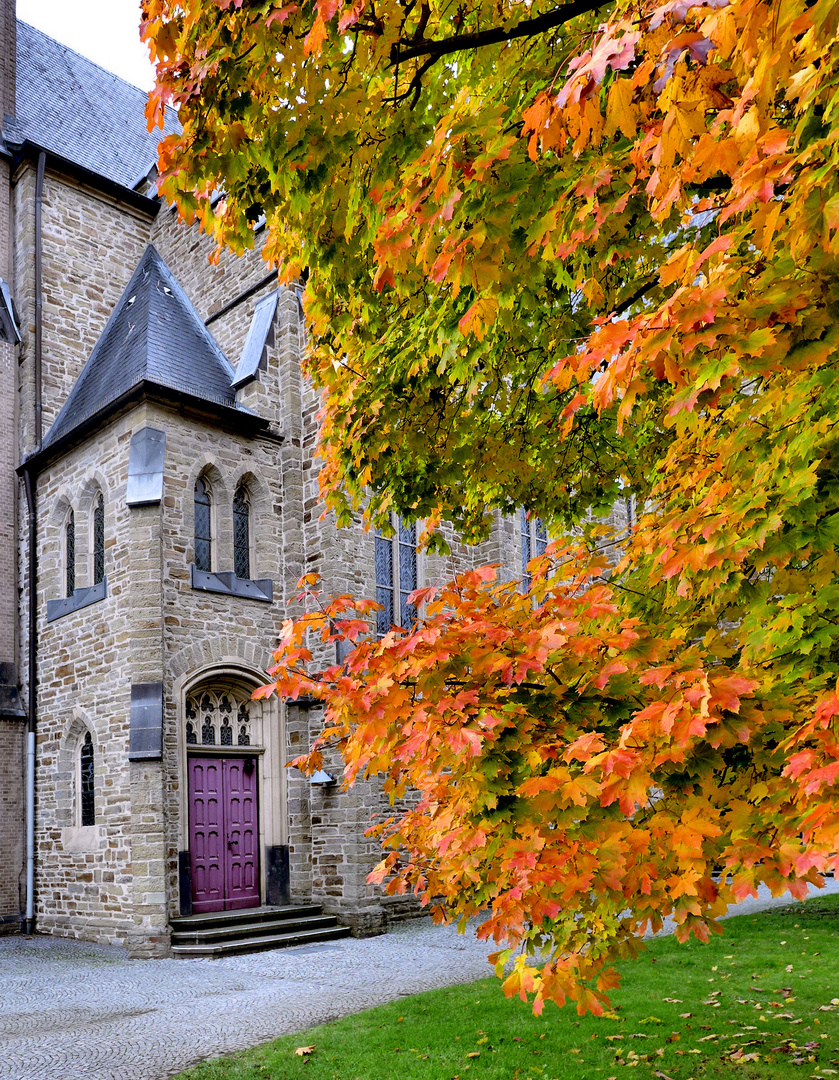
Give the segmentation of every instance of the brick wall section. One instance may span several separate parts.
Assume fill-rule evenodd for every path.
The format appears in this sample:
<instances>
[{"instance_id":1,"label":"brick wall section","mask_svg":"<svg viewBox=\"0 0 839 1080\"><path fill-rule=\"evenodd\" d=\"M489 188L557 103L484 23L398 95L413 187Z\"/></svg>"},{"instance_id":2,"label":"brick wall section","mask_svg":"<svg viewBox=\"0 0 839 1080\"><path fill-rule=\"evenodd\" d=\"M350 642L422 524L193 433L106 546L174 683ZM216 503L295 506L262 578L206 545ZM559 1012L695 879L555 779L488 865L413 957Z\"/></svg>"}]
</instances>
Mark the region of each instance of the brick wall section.
<instances>
[{"instance_id":1,"label":"brick wall section","mask_svg":"<svg viewBox=\"0 0 839 1080\"><path fill-rule=\"evenodd\" d=\"M14 345L0 343L0 662L17 665L16 630L17 617L16 534L16 400L17 365ZM0 933L17 929L23 900L23 756L25 725L18 720L0 717L0 871ZM16 20L14 0L0 0L0 116L15 113ZM12 245L9 164L0 159L0 276L9 283L16 301Z\"/></svg>"},{"instance_id":2,"label":"brick wall section","mask_svg":"<svg viewBox=\"0 0 839 1080\"><path fill-rule=\"evenodd\" d=\"M0 52L0 120L4 113L15 116L16 49L16 0L0 0L0 41L2 45Z\"/></svg>"},{"instance_id":3,"label":"brick wall section","mask_svg":"<svg viewBox=\"0 0 839 1080\"><path fill-rule=\"evenodd\" d=\"M17 930L24 900L23 854L24 842L23 793L24 725L19 722L0 719L0 806L0 822L3 826L0 838L0 917L0 933Z\"/></svg>"}]
</instances>

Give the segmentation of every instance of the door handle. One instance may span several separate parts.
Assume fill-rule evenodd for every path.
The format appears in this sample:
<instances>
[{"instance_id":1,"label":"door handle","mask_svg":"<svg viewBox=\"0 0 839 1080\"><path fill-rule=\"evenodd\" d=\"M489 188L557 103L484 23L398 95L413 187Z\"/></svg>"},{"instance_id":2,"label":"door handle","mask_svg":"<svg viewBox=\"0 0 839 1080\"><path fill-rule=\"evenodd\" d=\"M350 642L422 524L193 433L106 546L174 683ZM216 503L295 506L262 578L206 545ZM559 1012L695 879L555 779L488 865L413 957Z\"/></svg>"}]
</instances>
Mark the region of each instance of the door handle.
<instances>
[{"instance_id":1,"label":"door handle","mask_svg":"<svg viewBox=\"0 0 839 1080\"><path fill-rule=\"evenodd\" d=\"M228 850L232 851L234 843L238 849L238 843L239 843L238 839L230 839L228 836L227 843Z\"/></svg>"}]
</instances>

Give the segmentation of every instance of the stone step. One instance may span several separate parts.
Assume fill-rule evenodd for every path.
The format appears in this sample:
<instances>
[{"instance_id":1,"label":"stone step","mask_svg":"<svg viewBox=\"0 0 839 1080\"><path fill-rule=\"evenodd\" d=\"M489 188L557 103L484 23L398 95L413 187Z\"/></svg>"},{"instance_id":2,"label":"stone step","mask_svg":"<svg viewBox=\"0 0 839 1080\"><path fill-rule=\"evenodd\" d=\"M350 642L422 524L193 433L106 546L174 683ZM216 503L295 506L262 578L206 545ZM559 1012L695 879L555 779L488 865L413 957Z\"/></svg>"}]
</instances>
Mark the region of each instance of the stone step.
<instances>
[{"instance_id":1,"label":"stone step","mask_svg":"<svg viewBox=\"0 0 839 1080\"><path fill-rule=\"evenodd\" d=\"M333 929L338 925L335 917L321 914L305 916L301 918L268 918L256 921L236 921L229 924L196 925L174 929L172 935L172 944L196 944L231 941L269 934L293 934L301 931Z\"/></svg>"},{"instance_id":2,"label":"stone step","mask_svg":"<svg viewBox=\"0 0 839 1080\"><path fill-rule=\"evenodd\" d=\"M318 917L322 915L322 907L318 905L306 904L302 905L270 906L268 905L225 911L205 912L188 916L181 916L170 919L170 925L174 931L201 929L213 926L228 926L240 923L251 923L261 921L273 921L277 919L293 919Z\"/></svg>"},{"instance_id":3,"label":"stone step","mask_svg":"<svg viewBox=\"0 0 839 1080\"><path fill-rule=\"evenodd\" d=\"M198 944L173 944L172 949L173 955L183 958L198 957L217 957L261 950L276 949L315 942L331 941L347 937L350 933L349 928L338 926L323 929L304 930L288 933L276 933L224 942L205 942Z\"/></svg>"}]
</instances>

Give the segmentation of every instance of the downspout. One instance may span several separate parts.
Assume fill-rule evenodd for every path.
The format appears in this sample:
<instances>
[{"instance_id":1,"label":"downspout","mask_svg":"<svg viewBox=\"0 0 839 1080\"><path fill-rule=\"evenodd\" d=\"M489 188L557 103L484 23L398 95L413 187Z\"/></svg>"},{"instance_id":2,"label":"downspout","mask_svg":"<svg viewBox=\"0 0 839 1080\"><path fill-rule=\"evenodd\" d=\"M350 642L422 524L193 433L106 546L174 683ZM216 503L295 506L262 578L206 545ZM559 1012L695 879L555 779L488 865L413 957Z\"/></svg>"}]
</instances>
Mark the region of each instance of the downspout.
<instances>
[{"instance_id":1,"label":"downspout","mask_svg":"<svg viewBox=\"0 0 839 1080\"><path fill-rule=\"evenodd\" d=\"M34 904L36 720L37 714L37 528L34 484L31 469L26 467L24 475L28 514L28 680L29 700L26 776L26 897L25 934L32 935L35 927ZM35 317L34 346L35 420L36 452L42 448L43 434L42 401L42 204L46 157L45 151L41 151L38 156L35 196Z\"/></svg>"},{"instance_id":2,"label":"downspout","mask_svg":"<svg viewBox=\"0 0 839 1080\"><path fill-rule=\"evenodd\" d=\"M36 179L35 204L35 330L34 338L35 419L36 450L41 450L43 435L42 406L42 203L46 156L45 152L41 151L38 158Z\"/></svg>"}]
</instances>

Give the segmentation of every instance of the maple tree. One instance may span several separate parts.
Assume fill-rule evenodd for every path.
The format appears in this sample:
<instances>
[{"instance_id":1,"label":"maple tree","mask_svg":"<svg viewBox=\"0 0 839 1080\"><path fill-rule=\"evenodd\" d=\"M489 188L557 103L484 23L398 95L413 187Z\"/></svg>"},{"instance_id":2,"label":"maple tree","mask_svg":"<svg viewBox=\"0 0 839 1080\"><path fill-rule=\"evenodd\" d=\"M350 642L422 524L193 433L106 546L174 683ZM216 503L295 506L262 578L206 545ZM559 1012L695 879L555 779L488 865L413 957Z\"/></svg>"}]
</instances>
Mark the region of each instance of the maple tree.
<instances>
[{"instance_id":1,"label":"maple tree","mask_svg":"<svg viewBox=\"0 0 839 1080\"><path fill-rule=\"evenodd\" d=\"M411 888L456 916L491 908L480 932L499 941L506 990L597 1011L615 980L609 962L638 950L638 932L673 914L679 935L707 936L729 903L763 884L798 895L835 863L839 837L839 449L836 436L839 219L839 5L833 0L720 0L635 3L342 0L144 0L143 30L158 64L149 121L175 102L183 128L161 144L161 191L223 243L240 249L254 243L254 222L266 218L265 254L289 280L308 267L305 303L313 338L306 370L322 392L322 492L341 522L359 508L377 525L392 511L428 522L426 542L444 548L442 522L474 541L486 536L494 512L525 506L568 535L536 564L529 593L483 569L416 596L424 615L413 629L367 641L369 604L347 597L325 601L308 581L311 611L287 624L267 692L310 693L326 701L326 741L341 745L348 780L380 773L394 798L411 787L420 801L379 829L389 852L377 873L391 891ZM640 512L615 568L604 562L599 518L630 492ZM311 652L316 635L358 643L343 666L316 671Z\"/></svg>"}]
</instances>

